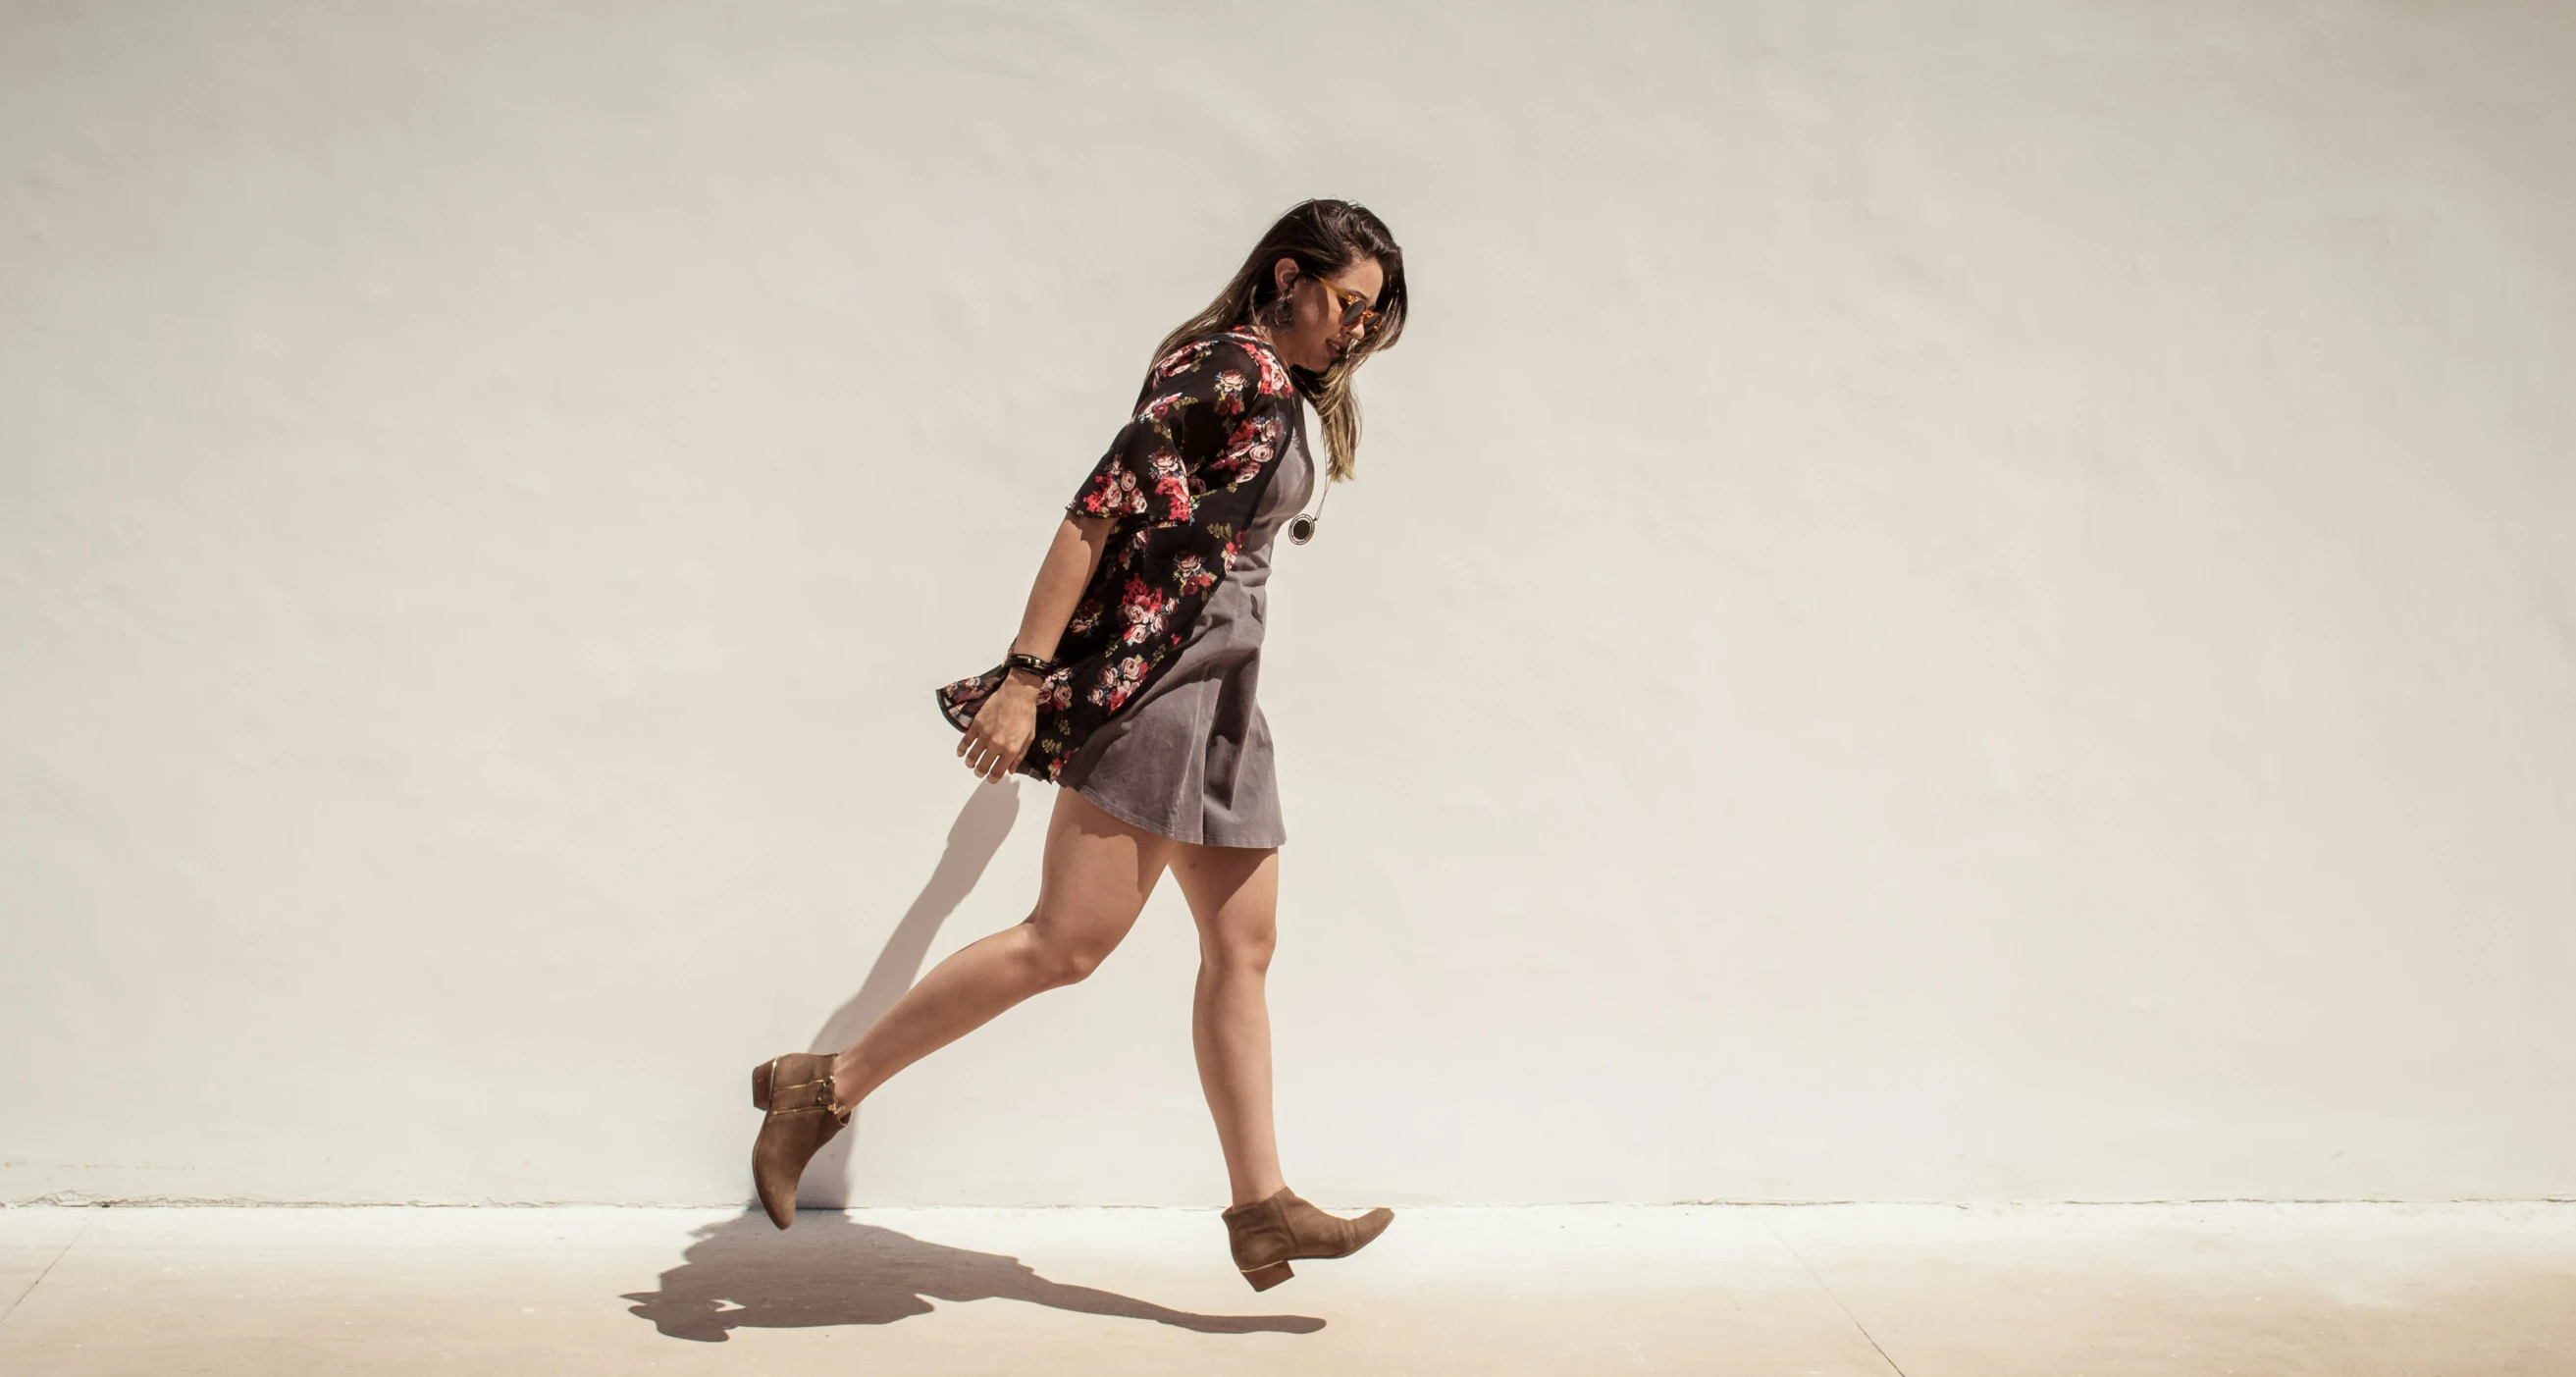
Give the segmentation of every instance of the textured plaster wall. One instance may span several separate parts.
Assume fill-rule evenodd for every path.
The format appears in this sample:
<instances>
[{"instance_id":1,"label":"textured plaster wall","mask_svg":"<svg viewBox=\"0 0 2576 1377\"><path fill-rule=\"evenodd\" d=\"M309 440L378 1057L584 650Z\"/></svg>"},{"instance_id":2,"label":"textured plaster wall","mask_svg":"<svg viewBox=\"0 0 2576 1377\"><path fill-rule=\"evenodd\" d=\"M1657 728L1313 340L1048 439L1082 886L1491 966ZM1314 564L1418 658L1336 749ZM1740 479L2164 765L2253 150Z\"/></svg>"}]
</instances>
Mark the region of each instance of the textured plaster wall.
<instances>
[{"instance_id":1,"label":"textured plaster wall","mask_svg":"<svg viewBox=\"0 0 2576 1377\"><path fill-rule=\"evenodd\" d=\"M0 23L0 1196L699 1202L743 1196L754 1060L854 1032L929 960L1028 912L1050 787L974 785L928 692L999 658L1055 516L1119 421L1153 340L1208 298L1267 219L1302 194L1352 195L1384 212L1411 251L1417 323L1364 377L1369 442L1313 545L1279 551L1263 683L1290 827L1274 1009L1290 1180L1335 1202L1759 1198L2549 1196L2576 1181L2576 10L2516 4L917 5L5 4ZM818 1201L1214 1203L1224 1182L1188 1057L1191 932L1170 887L1098 977L1027 1005L888 1086L811 1186Z\"/></svg>"}]
</instances>

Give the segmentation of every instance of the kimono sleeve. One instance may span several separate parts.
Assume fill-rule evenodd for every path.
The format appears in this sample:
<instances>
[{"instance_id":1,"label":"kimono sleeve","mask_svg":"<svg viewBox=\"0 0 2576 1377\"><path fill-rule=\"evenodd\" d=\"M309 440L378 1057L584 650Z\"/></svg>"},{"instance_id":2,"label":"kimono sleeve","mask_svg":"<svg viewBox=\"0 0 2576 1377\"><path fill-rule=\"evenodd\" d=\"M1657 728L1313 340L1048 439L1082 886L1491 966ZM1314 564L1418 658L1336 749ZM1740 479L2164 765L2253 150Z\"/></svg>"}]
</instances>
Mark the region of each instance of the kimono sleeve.
<instances>
[{"instance_id":1,"label":"kimono sleeve","mask_svg":"<svg viewBox=\"0 0 2576 1377\"><path fill-rule=\"evenodd\" d=\"M1221 338L1185 345L1159 361L1149 373L1136 408L1065 509L1074 515L1137 519L1154 528L1190 522L1210 488L1230 489L1258 473L1275 453L1286 432L1287 413L1279 395L1293 396L1279 367L1234 341Z\"/></svg>"}]
</instances>

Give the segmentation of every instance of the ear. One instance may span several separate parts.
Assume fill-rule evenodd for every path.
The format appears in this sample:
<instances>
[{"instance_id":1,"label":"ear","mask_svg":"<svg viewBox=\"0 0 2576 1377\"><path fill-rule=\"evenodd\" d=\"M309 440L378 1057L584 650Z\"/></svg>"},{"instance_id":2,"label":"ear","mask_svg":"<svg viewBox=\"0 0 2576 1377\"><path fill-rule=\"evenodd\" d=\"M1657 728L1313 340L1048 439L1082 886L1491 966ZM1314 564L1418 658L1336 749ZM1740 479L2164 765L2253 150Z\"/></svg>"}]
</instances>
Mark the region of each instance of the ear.
<instances>
[{"instance_id":1,"label":"ear","mask_svg":"<svg viewBox=\"0 0 2576 1377\"><path fill-rule=\"evenodd\" d=\"M1300 271L1293 257L1281 256L1274 264L1274 287L1283 294Z\"/></svg>"}]
</instances>

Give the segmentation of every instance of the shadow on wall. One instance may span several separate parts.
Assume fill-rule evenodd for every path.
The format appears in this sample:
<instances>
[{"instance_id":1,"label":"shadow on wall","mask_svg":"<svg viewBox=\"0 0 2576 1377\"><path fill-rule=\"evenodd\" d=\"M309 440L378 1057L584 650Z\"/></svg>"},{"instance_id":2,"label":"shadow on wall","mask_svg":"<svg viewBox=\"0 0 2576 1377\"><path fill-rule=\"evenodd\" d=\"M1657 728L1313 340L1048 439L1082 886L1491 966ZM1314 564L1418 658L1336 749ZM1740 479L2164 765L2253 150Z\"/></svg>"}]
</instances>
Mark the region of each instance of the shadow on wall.
<instances>
[{"instance_id":1,"label":"shadow on wall","mask_svg":"<svg viewBox=\"0 0 2576 1377\"><path fill-rule=\"evenodd\" d=\"M664 1336L700 1342L726 1342L732 1329L886 1324L933 1311L932 1299L959 1303L1000 1297L1078 1313L1147 1320L1203 1333L1312 1333L1326 1326L1322 1318L1292 1315L1218 1316L1179 1311L1102 1290L1050 1281L1012 1257L933 1244L835 1213L802 1212L795 1229L782 1235L757 1211L698 1230L680 1265L661 1274L658 1290L627 1294L631 1313L651 1321Z\"/></svg>"},{"instance_id":2,"label":"shadow on wall","mask_svg":"<svg viewBox=\"0 0 2576 1377\"><path fill-rule=\"evenodd\" d=\"M827 1019L807 1050L817 1053L838 1053L859 1038L916 981L928 950L944 922L976 887L989 863L1013 829L1020 806L1020 780L1013 778L977 786L950 828L943 853L931 875L886 942L858 991ZM829 1209L847 1208L852 1193L849 1162L866 1110L854 1112L849 1126L812 1159L800 1183L799 1206Z\"/></svg>"}]
</instances>

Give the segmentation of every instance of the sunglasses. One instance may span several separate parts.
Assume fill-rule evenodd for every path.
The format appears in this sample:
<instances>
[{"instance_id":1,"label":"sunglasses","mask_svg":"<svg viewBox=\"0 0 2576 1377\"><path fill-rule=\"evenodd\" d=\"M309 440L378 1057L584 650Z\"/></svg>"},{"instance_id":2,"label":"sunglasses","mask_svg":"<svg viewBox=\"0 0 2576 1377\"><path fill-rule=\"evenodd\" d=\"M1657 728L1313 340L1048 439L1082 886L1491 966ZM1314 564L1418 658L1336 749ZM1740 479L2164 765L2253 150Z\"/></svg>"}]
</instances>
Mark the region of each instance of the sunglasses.
<instances>
[{"instance_id":1,"label":"sunglasses","mask_svg":"<svg viewBox=\"0 0 2576 1377\"><path fill-rule=\"evenodd\" d=\"M1319 273L1310 273L1308 275L1326 287L1340 303L1340 327L1346 331L1356 325L1364 329L1373 325L1381 314L1370 305L1365 295L1348 290Z\"/></svg>"}]
</instances>

